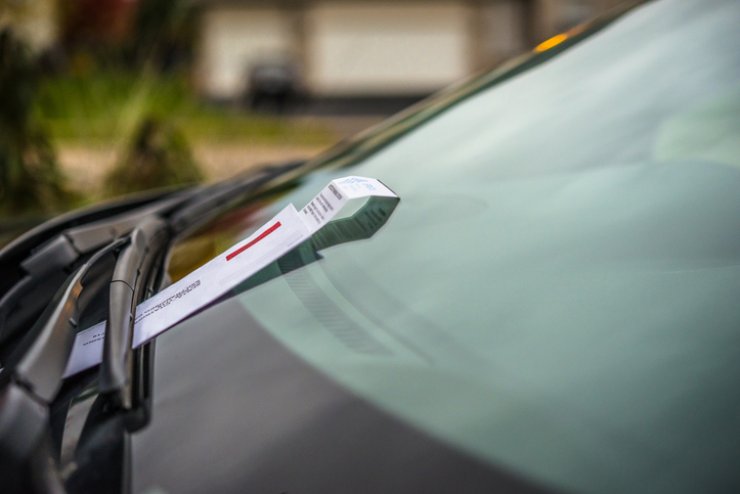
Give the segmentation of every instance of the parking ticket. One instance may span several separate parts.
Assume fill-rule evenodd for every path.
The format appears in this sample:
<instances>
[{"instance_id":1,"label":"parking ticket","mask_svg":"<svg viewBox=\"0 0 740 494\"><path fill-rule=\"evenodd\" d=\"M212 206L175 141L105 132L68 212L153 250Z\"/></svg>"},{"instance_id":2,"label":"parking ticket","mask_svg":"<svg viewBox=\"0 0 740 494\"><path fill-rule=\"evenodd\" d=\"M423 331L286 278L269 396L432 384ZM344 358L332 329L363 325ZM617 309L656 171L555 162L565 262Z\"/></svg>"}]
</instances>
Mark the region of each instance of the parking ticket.
<instances>
[{"instance_id":1,"label":"parking ticket","mask_svg":"<svg viewBox=\"0 0 740 494\"><path fill-rule=\"evenodd\" d=\"M135 348L160 334L220 297L268 265L309 239L313 242L317 250L336 244L340 231L343 241L370 237L384 223L399 200L396 194L378 180L352 176L333 180L299 212L291 203L252 234L207 263L138 305L136 309L132 344ZM70 376L101 363L105 330L105 321L77 333L64 376ZM342 218L341 213L351 200L369 199L354 215Z\"/></svg>"}]
</instances>

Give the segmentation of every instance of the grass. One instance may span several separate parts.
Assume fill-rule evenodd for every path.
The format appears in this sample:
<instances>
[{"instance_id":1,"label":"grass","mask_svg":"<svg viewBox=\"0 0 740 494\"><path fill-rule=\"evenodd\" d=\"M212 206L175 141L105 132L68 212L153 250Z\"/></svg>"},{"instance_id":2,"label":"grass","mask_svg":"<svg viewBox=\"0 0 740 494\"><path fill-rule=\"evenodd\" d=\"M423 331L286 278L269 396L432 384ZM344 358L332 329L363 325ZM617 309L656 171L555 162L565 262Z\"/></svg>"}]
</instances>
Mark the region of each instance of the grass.
<instances>
[{"instance_id":1,"label":"grass","mask_svg":"<svg viewBox=\"0 0 740 494\"><path fill-rule=\"evenodd\" d=\"M124 142L144 115L153 115L174 124L191 144L210 143L223 143L324 145L336 140L329 130L319 125L293 122L273 116L259 115L207 105L194 96L184 76L158 76L111 70L103 72L50 77L42 82L34 110L36 115L49 131L55 143L80 145L117 144Z\"/></svg>"}]
</instances>

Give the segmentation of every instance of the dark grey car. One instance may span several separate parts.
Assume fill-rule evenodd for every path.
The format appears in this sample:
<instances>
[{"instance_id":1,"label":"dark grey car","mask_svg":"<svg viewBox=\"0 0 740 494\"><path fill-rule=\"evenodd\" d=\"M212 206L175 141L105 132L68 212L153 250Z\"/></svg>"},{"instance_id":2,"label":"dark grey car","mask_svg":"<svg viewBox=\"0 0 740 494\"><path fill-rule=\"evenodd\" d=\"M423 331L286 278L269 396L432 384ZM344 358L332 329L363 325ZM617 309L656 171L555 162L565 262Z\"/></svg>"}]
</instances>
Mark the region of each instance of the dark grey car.
<instances>
[{"instance_id":1,"label":"dark grey car","mask_svg":"<svg viewBox=\"0 0 740 494\"><path fill-rule=\"evenodd\" d=\"M108 221L144 208L164 223L162 244L132 291L139 301L250 233L289 202L301 207L331 179L351 174L378 178L402 198L386 225L370 239L341 244L318 253L292 252L268 267L274 276L247 281L231 295L136 350L114 347L106 365L53 385L17 341L53 298L46 283L34 283L14 302L22 309L32 295L47 301L24 318L3 305L3 348L12 348L25 368L6 358L0 408L0 443L18 475L4 471L3 481L28 490L171 492L327 493L332 492L735 492L740 490L740 72L740 3L734 0L660 0L625 10L572 33L563 43L462 84L311 161L271 169L214 187L145 198L97 221ZM120 264L116 240L141 221L139 217L106 238L46 278L63 284L81 263L108 245L83 291L97 290L80 317L88 324L109 317L111 294L93 281ZM0 253L7 295L38 265L24 261L61 230L28 236ZM26 393L40 419L23 421L9 411L10 394Z\"/></svg>"}]
</instances>

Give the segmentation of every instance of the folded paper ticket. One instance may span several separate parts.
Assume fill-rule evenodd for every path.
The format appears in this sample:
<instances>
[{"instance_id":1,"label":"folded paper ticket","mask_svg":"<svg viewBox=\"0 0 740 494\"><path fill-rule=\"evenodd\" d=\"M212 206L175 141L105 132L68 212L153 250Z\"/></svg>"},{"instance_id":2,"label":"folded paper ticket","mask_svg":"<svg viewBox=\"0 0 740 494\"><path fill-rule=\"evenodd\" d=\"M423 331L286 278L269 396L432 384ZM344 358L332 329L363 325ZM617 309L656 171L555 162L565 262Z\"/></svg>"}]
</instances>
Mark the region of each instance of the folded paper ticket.
<instances>
[{"instance_id":1,"label":"folded paper ticket","mask_svg":"<svg viewBox=\"0 0 740 494\"><path fill-rule=\"evenodd\" d=\"M308 240L316 251L349 240L368 238L384 224L400 199L393 192L378 180L353 176L333 180L299 212L291 203L251 235L202 266L137 306L132 343L134 348L153 338L225 294L267 266ZM70 376L101 363L105 326L104 321L77 333L64 376ZM348 216L343 214L360 200L366 200L356 212Z\"/></svg>"}]
</instances>

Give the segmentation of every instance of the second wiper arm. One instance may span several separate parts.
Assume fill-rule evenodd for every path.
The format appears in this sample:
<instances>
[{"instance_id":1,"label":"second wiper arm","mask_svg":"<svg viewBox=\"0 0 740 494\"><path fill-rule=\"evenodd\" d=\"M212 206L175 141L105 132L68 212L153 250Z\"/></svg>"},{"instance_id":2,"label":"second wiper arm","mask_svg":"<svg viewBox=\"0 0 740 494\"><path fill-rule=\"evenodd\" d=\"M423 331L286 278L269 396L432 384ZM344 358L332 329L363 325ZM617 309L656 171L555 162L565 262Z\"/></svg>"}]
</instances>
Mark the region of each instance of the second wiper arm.
<instances>
[{"instance_id":1,"label":"second wiper arm","mask_svg":"<svg viewBox=\"0 0 740 494\"><path fill-rule=\"evenodd\" d=\"M131 350L136 307L142 294L142 279L149 273L142 273L152 266L153 258L157 256L169 236L167 223L158 217L152 217L144 220L133 230L129 237L130 241L119 253L109 288L109 306L103 352L103 358L100 370L99 388L101 392L111 393L118 404L126 408L130 408L130 397L127 391L130 383Z\"/></svg>"}]
</instances>

